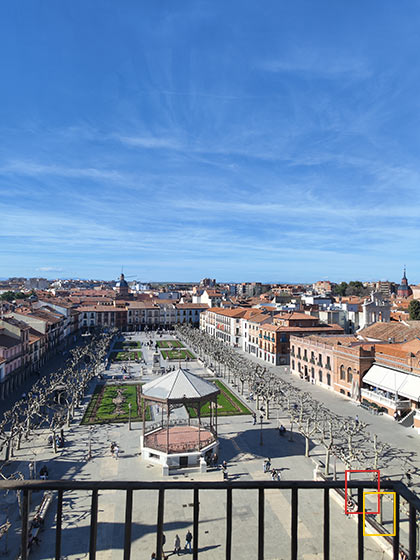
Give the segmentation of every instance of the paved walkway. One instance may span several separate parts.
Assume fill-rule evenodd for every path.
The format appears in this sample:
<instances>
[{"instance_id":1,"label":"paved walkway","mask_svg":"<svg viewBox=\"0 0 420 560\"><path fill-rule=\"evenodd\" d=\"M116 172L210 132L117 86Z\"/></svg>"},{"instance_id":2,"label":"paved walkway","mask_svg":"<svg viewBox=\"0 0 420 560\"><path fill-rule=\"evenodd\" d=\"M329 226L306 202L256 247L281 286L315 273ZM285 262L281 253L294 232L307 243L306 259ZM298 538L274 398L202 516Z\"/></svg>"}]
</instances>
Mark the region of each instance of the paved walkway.
<instances>
[{"instance_id":1,"label":"paved walkway","mask_svg":"<svg viewBox=\"0 0 420 560\"><path fill-rule=\"evenodd\" d=\"M65 430L66 446L56 456L46 444L47 432L41 432L32 442L25 442L13 464L8 469L21 471L28 477L28 463L36 459L38 473L42 464L47 463L51 479L102 480L163 480L161 467L142 462L139 452L141 423L133 423L131 432L126 424L97 425L93 429L79 424L83 412L81 408L71 428ZM286 437L280 437L276 429L277 418L264 422L261 441L261 427L254 424L251 416L219 417L220 448L219 459L228 461L229 476L233 480L257 480L270 478L262 470L263 460L269 455L273 467L281 470L283 479L310 479L313 475L313 462L303 456L303 440L296 433L292 442ZM63 558L74 560L88 557L90 494L81 492L65 493L63 512ZM98 559L121 560L124 531L125 497L123 492L109 491L99 495ZM200 496L200 558L212 560L224 558L226 506L225 492L219 491L205 491ZM265 533L266 539L266 560L285 560L290 558L290 491L266 491ZM256 491L233 490L233 559L257 558L257 532L258 504ZM299 496L299 559L310 560L321 558L322 544L322 494L315 491L300 491ZM156 545L157 494L152 492L140 491L134 495L132 559L149 560ZM176 533L183 540L188 529L192 529L192 492L168 491L165 500L164 530L166 537L165 551L170 552ZM331 501L331 525L332 558L348 560L356 557L356 524L353 518L345 517L342 507ZM41 544L30 556L35 560L53 559L55 502L48 514L41 536ZM189 471L171 475L170 480L222 480L221 472L215 469L203 474ZM152 379L151 370L152 353L146 351L147 372L142 375L140 363L132 365L132 374L143 382ZM365 538L365 559L370 560L381 560L383 555L372 538ZM13 516L14 525L9 537L9 557L13 559L18 547L17 516ZM117 460L109 454L111 441L119 442L120 456ZM110 377L119 373L121 365L113 365L105 374ZM92 450L92 460L87 460L90 439ZM10 503L9 513L16 508ZM41 496L34 496L35 504ZM86 398L82 408L87 406Z\"/></svg>"}]
</instances>

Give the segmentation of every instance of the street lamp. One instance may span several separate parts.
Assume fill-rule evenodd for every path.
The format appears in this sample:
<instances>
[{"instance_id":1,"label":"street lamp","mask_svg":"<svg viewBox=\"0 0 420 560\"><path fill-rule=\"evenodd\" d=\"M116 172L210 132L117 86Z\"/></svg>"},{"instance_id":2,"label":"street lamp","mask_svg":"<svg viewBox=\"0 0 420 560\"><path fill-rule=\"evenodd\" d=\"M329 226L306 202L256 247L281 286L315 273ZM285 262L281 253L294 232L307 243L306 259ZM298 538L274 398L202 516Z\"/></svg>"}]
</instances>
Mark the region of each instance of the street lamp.
<instances>
[{"instance_id":1,"label":"street lamp","mask_svg":"<svg viewBox=\"0 0 420 560\"><path fill-rule=\"evenodd\" d=\"M128 428L130 432L131 430L131 414L132 404L130 403L128 404L129 414L129 419Z\"/></svg>"},{"instance_id":2,"label":"street lamp","mask_svg":"<svg viewBox=\"0 0 420 560\"><path fill-rule=\"evenodd\" d=\"M91 460L92 458L92 450L91 446L92 440L92 426L90 426L89 428L89 432L88 449L88 453L87 460Z\"/></svg>"}]
</instances>

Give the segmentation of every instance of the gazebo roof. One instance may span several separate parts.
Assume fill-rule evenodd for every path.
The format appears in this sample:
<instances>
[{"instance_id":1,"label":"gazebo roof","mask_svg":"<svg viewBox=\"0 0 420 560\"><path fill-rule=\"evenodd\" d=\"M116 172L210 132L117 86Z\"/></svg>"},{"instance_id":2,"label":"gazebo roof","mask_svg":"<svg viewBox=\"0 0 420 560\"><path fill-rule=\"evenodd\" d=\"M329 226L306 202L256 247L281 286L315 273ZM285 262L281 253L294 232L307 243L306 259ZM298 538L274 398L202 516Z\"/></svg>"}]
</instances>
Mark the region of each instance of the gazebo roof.
<instances>
[{"instance_id":1,"label":"gazebo roof","mask_svg":"<svg viewBox=\"0 0 420 560\"><path fill-rule=\"evenodd\" d=\"M180 368L175 371L169 373L142 386L142 394L147 398L168 401L197 400L206 399L219 393L219 389L214 383L207 381L192 373L186 369Z\"/></svg>"}]
</instances>

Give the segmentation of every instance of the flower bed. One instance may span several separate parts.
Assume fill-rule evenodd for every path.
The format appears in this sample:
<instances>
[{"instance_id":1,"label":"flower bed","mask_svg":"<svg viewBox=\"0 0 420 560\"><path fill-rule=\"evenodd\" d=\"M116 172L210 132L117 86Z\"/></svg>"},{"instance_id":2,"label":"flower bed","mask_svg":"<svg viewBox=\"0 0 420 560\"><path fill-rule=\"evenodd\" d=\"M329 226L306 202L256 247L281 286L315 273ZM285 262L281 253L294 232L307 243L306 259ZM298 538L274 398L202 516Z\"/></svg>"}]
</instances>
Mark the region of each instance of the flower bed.
<instances>
[{"instance_id":1,"label":"flower bed","mask_svg":"<svg viewBox=\"0 0 420 560\"><path fill-rule=\"evenodd\" d=\"M159 348L184 348L184 344L180 342L177 340L161 340L156 342Z\"/></svg>"},{"instance_id":2,"label":"flower bed","mask_svg":"<svg viewBox=\"0 0 420 560\"><path fill-rule=\"evenodd\" d=\"M192 360L196 359L194 355L188 350L184 349L179 349L177 350L161 350L162 355L165 360L179 360L183 361Z\"/></svg>"},{"instance_id":3,"label":"flower bed","mask_svg":"<svg viewBox=\"0 0 420 560\"><path fill-rule=\"evenodd\" d=\"M143 356L141 351L122 351L114 350L110 355L110 360L113 361L130 361L141 360Z\"/></svg>"},{"instance_id":4,"label":"flower bed","mask_svg":"<svg viewBox=\"0 0 420 560\"><path fill-rule=\"evenodd\" d=\"M84 424L99 424L113 422L128 422L129 416L129 404L131 404L131 422L142 421L142 401L140 392L141 384L125 385L102 385L96 387L81 423ZM150 410L148 406L146 408L146 420L151 420Z\"/></svg>"},{"instance_id":5,"label":"flower bed","mask_svg":"<svg viewBox=\"0 0 420 560\"><path fill-rule=\"evenodd\" d=\"M220 380L211 380L215 383L220 390L220 393L217 398L217 402L218 408L217 412L218 416L247 415L251 415L252 411L247 408ZM210 416L210 403L206 403L201 408L201 417L206 417ZM189 407L187 409L190 417L197 417L197 411Z\"/></svg>"}]
</instances>

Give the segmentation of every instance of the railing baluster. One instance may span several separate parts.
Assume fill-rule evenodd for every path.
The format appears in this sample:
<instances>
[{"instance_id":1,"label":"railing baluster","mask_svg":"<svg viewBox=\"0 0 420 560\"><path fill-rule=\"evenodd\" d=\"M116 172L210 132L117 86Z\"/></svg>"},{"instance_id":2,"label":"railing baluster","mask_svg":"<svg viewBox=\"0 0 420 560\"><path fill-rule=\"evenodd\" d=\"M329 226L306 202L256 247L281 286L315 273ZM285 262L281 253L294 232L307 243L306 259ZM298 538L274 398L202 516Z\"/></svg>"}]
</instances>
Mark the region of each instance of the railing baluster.
<instances>
[{"instance_id":1,"label":"railing baluster","mask_svg":"<svg viewBox=\"0 0 420 560\"><path fill-rule=\"evenodd\" d=\"M291 560L297 560L298 556L298 488L292 488L291 493Z\"/></svg>"},{"instance_id":2,"label":"railing baluster","mask_svg":"<svg viewBox=\"0 0 420 560\"><path fill-rule=\"evenodd\" d=\"M26 560L28 556L28 527L29 505L29 490L25 488L23 491L22 510L22 524L21 528L22 532L21 537L21 556L22 560Z\"/></svg>"},{"instance_id":3,"label":"railing baluster","mask_svg":"<svg viewBox=\"0 0 420 560\"><path fill-rule=\"evenodd\" d=\"M131 552L131 540L132 518L133 491L131 488L126 491L126 500L125 521L124 544L124 560L130 560Z\"/></svg>"},{"instance_id":4,"label":"railing baluster","mask_svg":"<svg viewBox=\"0 0 420 560\"><path fill-rule=\"evenodd\" d=\"M363 528L363 515L359 513L358 518L358 560L363 560L364 556L364 551ZM359 486L358 491L358 511L360 511L360 508L363 507L363 488Z\"/></svg>"},{"instance_id":5,"label":"railing baluster","mask_svg":"<svg viewBox=\"0 0 420 560\"><path fill-rule=\"evenodd\" d=\"M62 530L62 517L63 495L63 490L58 490L57 502L56 523L56 534L55 557L56 560L61 560L61 552Z\"/></svg>"},{"instance_id":6,"label":"railing baluster","mask_svg":"<svg viewBox=\"0 0 420 560\"><path fill-rule=\"evenodd\" d=\"M329 492L329 488L324 488L324 516L323 539L323 544L324 560L330 560L330 511Z\"/></svg>"},{"instance_id":7,"label":"railing baluster","mask_svg":"<svg viewBox=\"0 0 420 560\"><path fill-rule=\"evenodd\" d=\"M258 560L264 560L264 507L265 505L264 488L259 488L258 491Z\"/></svg>"},{"instance_id":8,"label":"railing baluster","mask_svg":"<svg viewBox=\"0 0 420 560\"><path fill-rule=\"evenodd\" d=\"M158 492L158 503L157 526L157 535L156 554L157 560L162 560L163 536L163 530L164 508L164 494L165 490L161 487Z\"/></svg>"},{"instance_id":9,"label":"railing baluster","mask_svg":"<svg viewBox=\"0 0 420 560\"><path fill-rule=\"evenodd\" d=\"M89 560L95 560L96 556L97 527L98 503L98 489L92 490L91 511L90 537L89 548Z\"/></svg>"},{"instance_id":10,"label":"railing baluster","mask_svg":"<svg viewBox=\"0 0 420 560\"><path fill-rule=\"evenodd\" d=\"M399 550L400 532L400 496L398 492L396 492L395 497L395 535L393 538L393 560L400 560Z\"/></svg>"},{"instance_id":11,"label":"railing baluster","mask_svg":"<svg viewBox=\"0 0 420 560\"><path fill-rule=\"evenodd\" d=\"M232 488L228 487L227 490L227 495L226 514L227 518L226 525L226 560L231 560L232 535Z\"/></svg>"},{"instance_id":12,"label":"railing baluster","mask_svg":"<svg viewBox=\"0 0 420 560\"><path fill-rule=\"evenodd\" d=\"M197 560L198 558L199 531L199 492L198 488L194 488L193 495L193 560Z\"/></svg>"},{"instance_id":13,"label":"railing baluster","mask_svg":"<svg viewBox=\"0 0 420 560\"><path fill-rule=\"evenodd\" d=\"M409 508L409 560L417 560L416 547L416 509L413 504L410 503Z\"/></svg>"}]
</instances>

